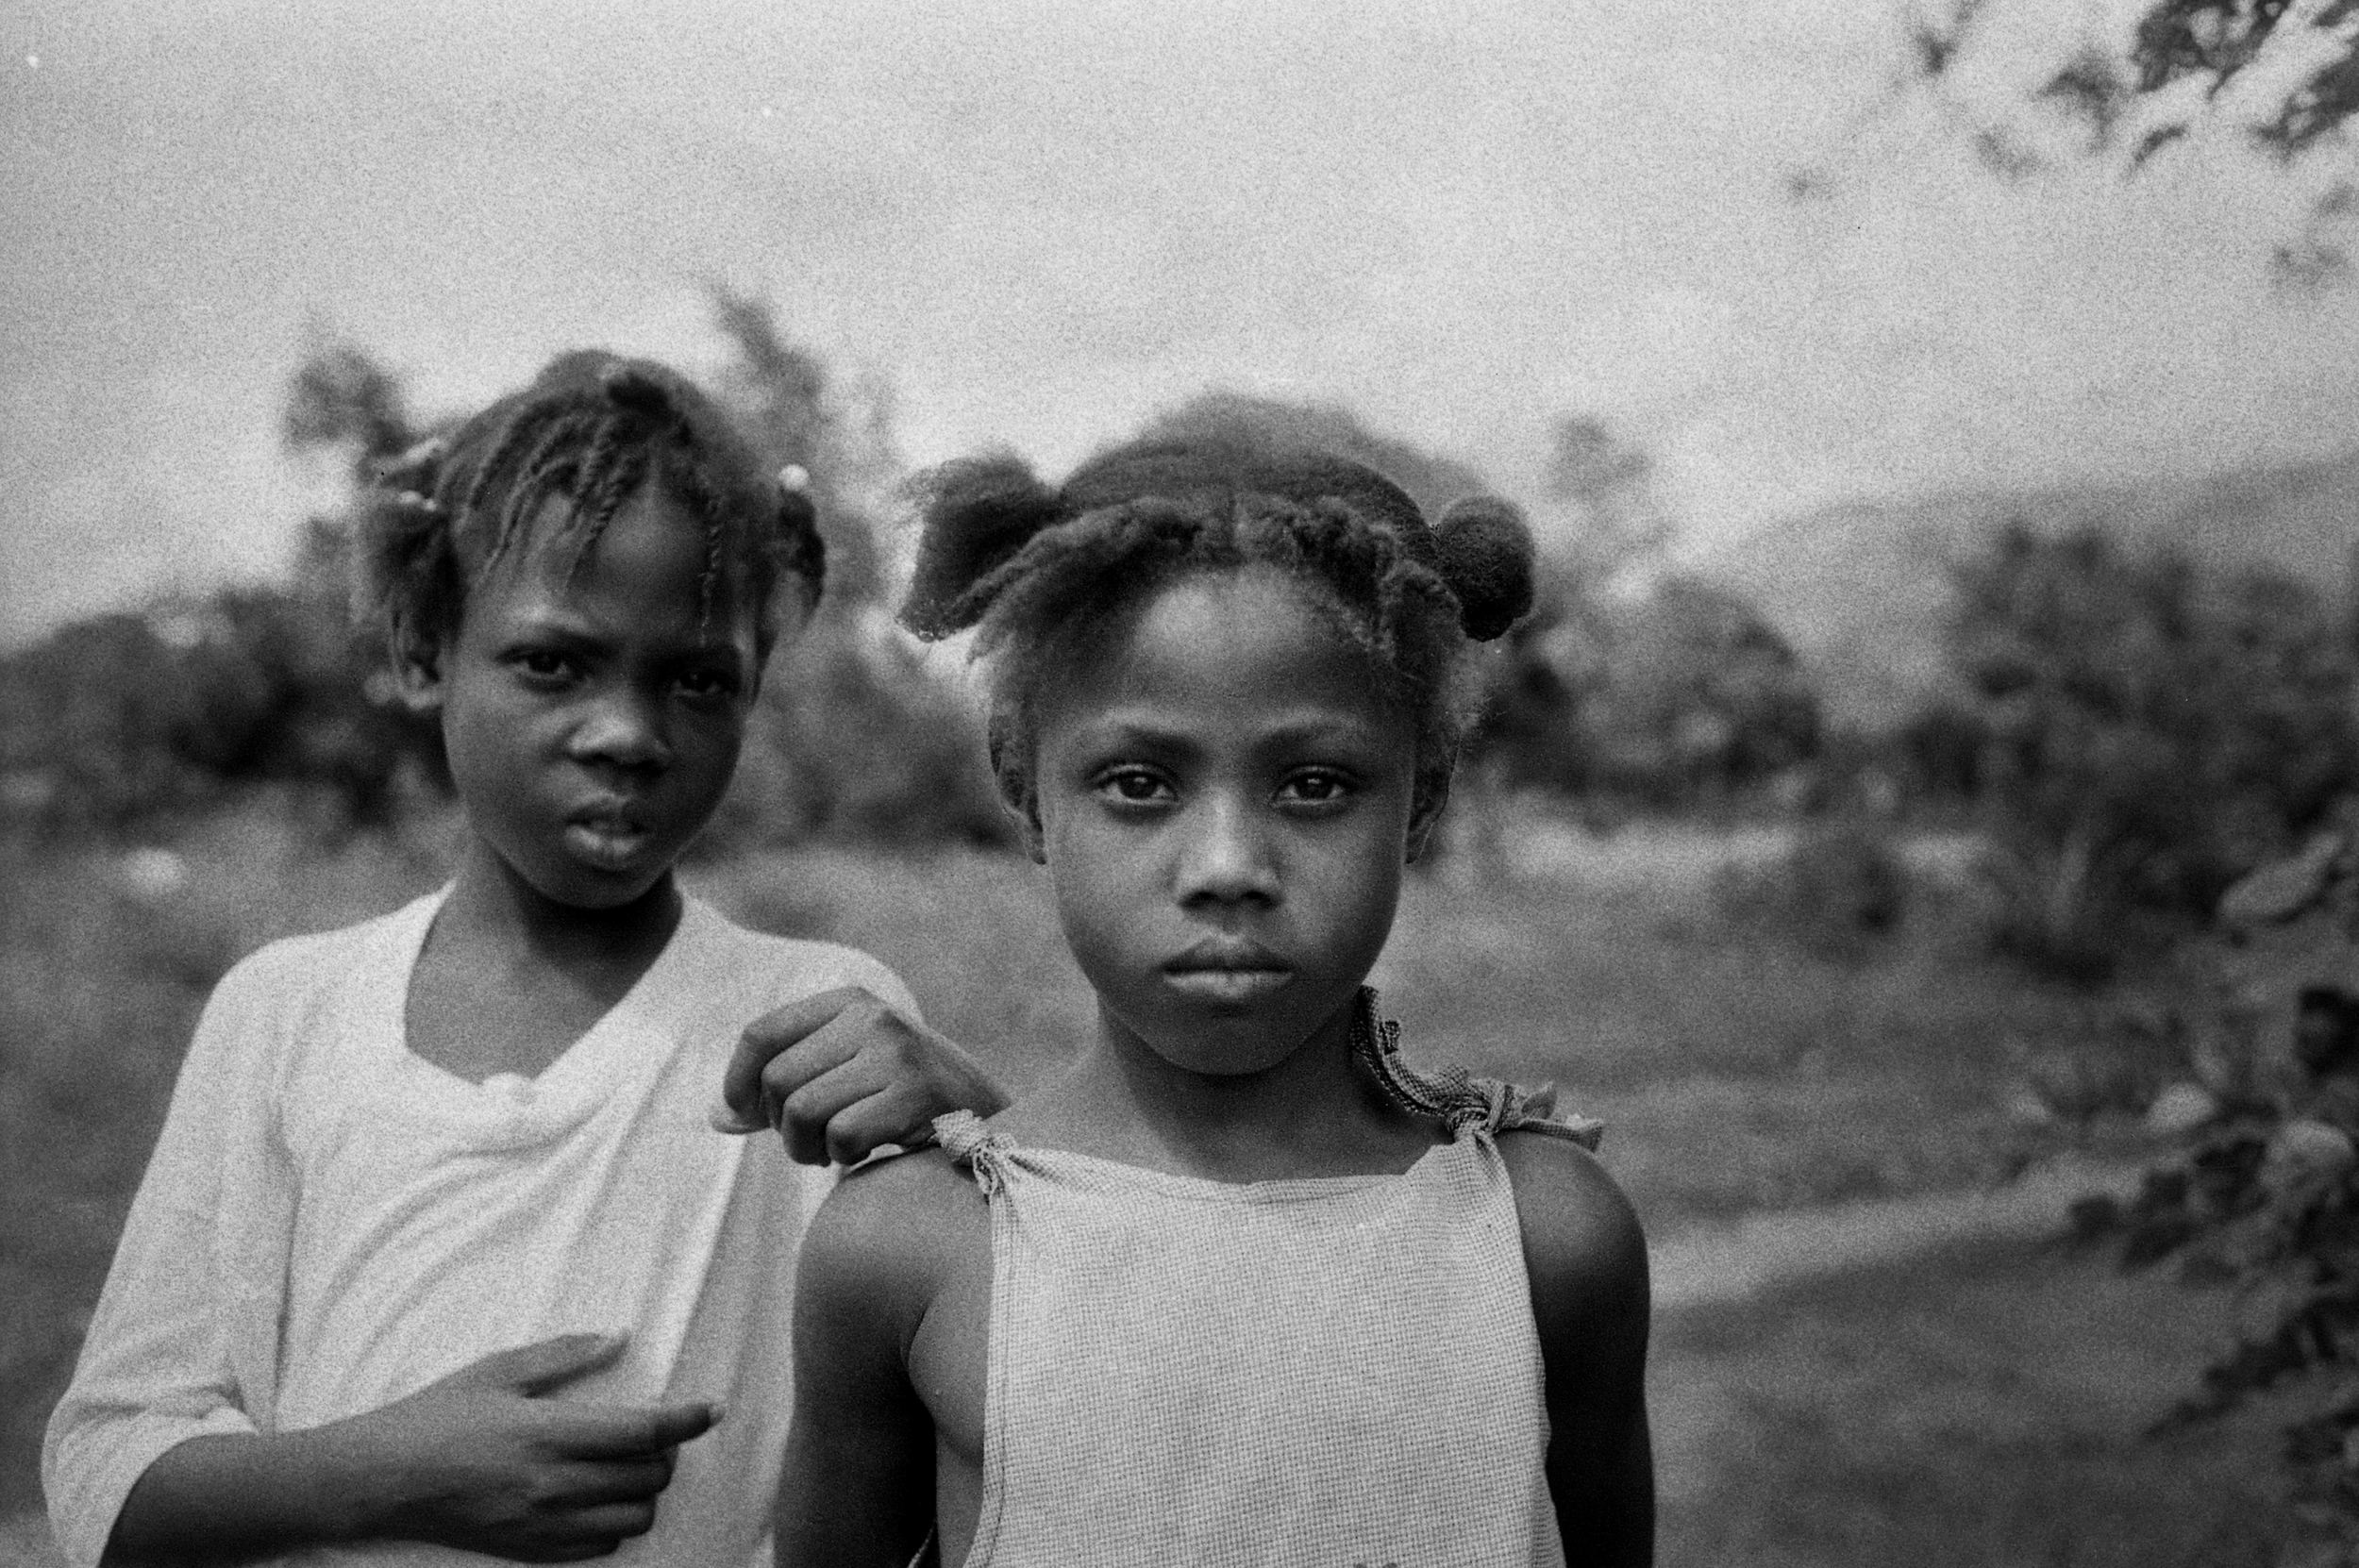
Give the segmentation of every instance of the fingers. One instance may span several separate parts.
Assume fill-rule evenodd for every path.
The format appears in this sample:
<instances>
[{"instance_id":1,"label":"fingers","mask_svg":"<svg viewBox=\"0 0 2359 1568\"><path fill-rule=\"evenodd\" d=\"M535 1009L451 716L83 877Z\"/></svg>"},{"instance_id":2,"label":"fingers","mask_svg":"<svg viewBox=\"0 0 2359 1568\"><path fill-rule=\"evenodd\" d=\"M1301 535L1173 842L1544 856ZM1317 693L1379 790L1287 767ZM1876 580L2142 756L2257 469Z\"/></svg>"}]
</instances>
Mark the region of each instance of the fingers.
<instances>
[{"instance_id":1,"label":"fingers","mask_svg":"<svg viewBox=\"0 0 2359 1568\"><path fill-rule=\"evenodd\" d=\"M532 1542L515 1543L498 1554L527 1561L576 1561L611 1556L623 1542L649 1532L658 1509L652 1496L569 1509L560 1518L549 1520Z\"/></svg>"},{"instance_id":2,"label":"fingers","mask_svg":"<svg viewBox=\"0 0 2359 1568\"><path fill-rule=\"evenodd\" d=\"M457 1376L512 1388L528 1396L540 1396L616 1362L628 1343L628 1334L572 1333L484 1357Z\"/></svg>"},{"instance_id":3,"label":"fingers","mask_svg":"<svg viewBox=\"0 0 2359 1568\"><path fill-rule=\"evenodd\" d=\"M828 1110L816 1134L828 1160L845 1167L858 1164L886 1143L912 1149L934 1141L931 1118L938 1107L907 1082L888 1083L859 1098L849 1098ZM826 1089L839 1077L849 1077L849 1068L831 1075L812 1089ZM797 1107L789 1102L790 1116Z\"/></svg>"},{"instance_id":4,"label":"fingers","mask_svg":"<svg viewBox=\"0 0 2359 1568\"><path fill-rule=\"evenodd\" d=\"M551 1436L553 1449L569 1457L594 1460L635 1460L665 1451L703 1434L718 1422L723 1410L715 1404L699 1402L654 1407L577 1405L564 1407L562 1427Z\"/></svg>"},{"instance_id":5,"label":"fingers","mask_svg":"<svg viewBox=\"0 0 2359 1568\"><path fill-rule=\"evenodd\" d=\"M848 1009L866 1008L889 1011L880 1001L862 988L845 986L785 1004L745 1028L723 1074L720 1107L712 1113L712 1125L720 1130L739 1133L763 1130L772 1125L764 1091L772 1093L771 1105L849 1057L858 1041L818 1039Z\"/></svg>"},{"instance_id":6,"label":"fingers","mask_svg":"<svg viewBox=\"0 0 2359 1568\"><path fill-rule=\"evenodd\" d=\"M796 1090L777 1105L777 1123L791 1158L801 1163L820 1164L839 1158L834 1123L849 1110L879 1097L893 1086L881 1067L872 1059L855 1057Z\"/></svg>"},{"instance_id":7,"label":"fingers","mask_svg":"<svg viewBox=\"0 0 2359 1568\"><path fill-rule=\"evenodd\" d=\"M652 1499L602 1505L583 1511L577 1518L577 1527L585 1534L594 1538L617 1542L645 1534L652 1526L656 1510Z\"/></svg>"},{"instance_id":8,"label":"fingers","mask_svg":"<svg viewBox=\"0 0 2359 1568\"><path fill-rule=\"evenodd\" d=\"M570 1506L580 1507L654 1500L670 1483L677 1462L677 1449L667 1448L631 1459L583 1462L578 1482L566 1490Z\"/></svg>"}]
</instances>

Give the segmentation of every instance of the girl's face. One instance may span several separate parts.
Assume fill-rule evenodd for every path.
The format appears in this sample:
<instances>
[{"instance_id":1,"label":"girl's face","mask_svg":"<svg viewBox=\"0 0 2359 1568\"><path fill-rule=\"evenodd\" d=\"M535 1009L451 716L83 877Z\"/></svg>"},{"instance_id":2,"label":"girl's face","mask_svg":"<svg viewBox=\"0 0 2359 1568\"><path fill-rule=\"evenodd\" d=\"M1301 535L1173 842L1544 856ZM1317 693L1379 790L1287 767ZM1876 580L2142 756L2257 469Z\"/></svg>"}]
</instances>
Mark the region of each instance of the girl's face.
<instances>
[{"instance_id":1,"label":"girl's face","mask_svg":"<svg viewBox=\"0 0 2359 1568\"><path fill-rule=\"evenodd\" d=\"M1279 571L1261 567L1184 578L1144 606L1098 654L1051 675L1037 697L1034 851L1046 860L1065 937L1099 998L1106 1022L1180 1068L1220 1076L1274 1066L1343 1012L1381 950L1395 912L1404 861L1428 823L1413 820L1417 736L1414 716L1384 697L1366 655L1332 628Z\"/></svg>"},{"instance_id":2,"label":"girl's face","mask_svg":"<svg viewBox=\"0 0 2359 1568\"><path fill-rule=\"evenodd\" d=\"M651 892L720 801L733 773L757 680L757 609L744 587L723 572L707 612L702 587L707 556L701 523L658 487L647 486L618 510L577 568L565 548L523 548L469 594L457 632L407 672L415 704L439 710L452 773L477 845L513 876L553 903L578 909L618 909ZM553 500L527 541L548 538L564 503Z\"/></svg>"}]
</instances>

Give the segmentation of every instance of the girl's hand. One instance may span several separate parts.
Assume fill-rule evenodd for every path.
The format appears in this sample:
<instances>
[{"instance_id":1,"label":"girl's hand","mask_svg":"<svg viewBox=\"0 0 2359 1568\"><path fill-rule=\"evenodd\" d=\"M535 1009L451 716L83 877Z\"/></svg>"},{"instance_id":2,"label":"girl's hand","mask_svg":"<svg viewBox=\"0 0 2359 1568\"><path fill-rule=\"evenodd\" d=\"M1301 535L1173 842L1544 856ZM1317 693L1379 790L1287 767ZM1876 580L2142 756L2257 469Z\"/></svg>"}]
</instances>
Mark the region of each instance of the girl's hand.
<instances>
[{"instance_id":1,"label":"girl's hand","mask_svg":"<svg viewBox=\"0 0 2359 1568\"><path fill-rule=\"evenodd\" d=\"M553 1392L615 1362L627 1336L574 1334L488 1356L389 1406L322 1426L276 1434L200 1434L165 1451L134 1484L118 1516L103 1560L107 1564L227 1562L276 1556L312 1546L394 1540L430 1542L515 1560L563 1562L605 1555L650 1527L681 1443L711 1428L720 1412L707 1403L647 1406L552 1399Z\"/></svg>"},{"instance_id":2,"label":"girl's hand","mask_svg":"<svg viewBox=\"0 0 2359 1568\"><path fill-rule=\"evenodd\" d=\"M551 1399L556 1391L614 1362L627 1336L573 1334L491 1355L349 1425L343 1437L392 1486L382 1533L527 1561L563 1561L605 1555L652 1527L658 1497L672 1477L678 1445L708 1431L721 1412L707 1403L645 1406Z\"/></svg>"},{"instance_id":3,"label":"girl's hand","mask_svg":"<svg viewBox=\"0 0 2359 1568\"><path fill-rule=\"evenodd\" d=\"M845 987L803 998L774 1010L746 1028L723 1076L723 1107L712 1116L715 1128L734 1134L778 1129L792 1159L804 1163L857 1164L880 1145L928 1143L934 1116L962 1108L988 1115L1006 1106L1007 1098L973 1059L944 1036L907 1019L864 989Z\"/></svg>"}]
</instances>

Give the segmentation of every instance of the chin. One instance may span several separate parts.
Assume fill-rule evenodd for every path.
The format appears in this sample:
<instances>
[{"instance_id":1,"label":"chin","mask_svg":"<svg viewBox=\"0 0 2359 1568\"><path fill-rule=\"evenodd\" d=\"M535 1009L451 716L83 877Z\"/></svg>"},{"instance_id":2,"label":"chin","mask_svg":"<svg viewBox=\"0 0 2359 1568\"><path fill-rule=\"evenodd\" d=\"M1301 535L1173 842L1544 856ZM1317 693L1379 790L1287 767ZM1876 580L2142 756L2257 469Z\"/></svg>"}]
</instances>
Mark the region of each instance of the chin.
<instances>
[{"instance_id":1,"label":"chin","mask_svg":"<svg viewBox=\"0 0 2359 1568\"><path fill-rule=\"evenodd\" d=\"M669 869L667 865L649 872L610 873L567 864L526 878L540 895L560 906L593 911L623 909L642 900L661 885Z\"/></svg>"},{"instance_id":2,"label":"chin","mask_svg":"<svg viewBox=\"0 0 2359 1568\"><path fill-rule=\"evenodd\" d=\"M1253 1015L1250 1011L1223 1011L1203 1016L1174 1017L1167 1014L1154 1019L1144 1028L1132 1026L1132 1033L1157 1056L1173 1066L1207 1076L1242 1077L1264 1072L1289 1059L1309 1037L1309 1031L1291 1026L1291 1020Z\"/></svg>"}]
</instances>

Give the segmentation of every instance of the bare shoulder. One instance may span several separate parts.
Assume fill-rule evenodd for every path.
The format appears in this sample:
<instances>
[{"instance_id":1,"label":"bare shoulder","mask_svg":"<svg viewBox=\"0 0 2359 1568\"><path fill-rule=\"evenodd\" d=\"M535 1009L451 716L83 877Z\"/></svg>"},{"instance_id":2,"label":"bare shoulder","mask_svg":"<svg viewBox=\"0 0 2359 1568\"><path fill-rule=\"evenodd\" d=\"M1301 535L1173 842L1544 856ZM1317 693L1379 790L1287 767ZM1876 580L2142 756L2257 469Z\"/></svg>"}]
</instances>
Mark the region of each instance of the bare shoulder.
<instances>
[{"instance_id":1,"label":"bare shoulder","mask_svg":"<svg viewBox=\"0 0 2359 1568\"><path fill-rule=\"evenodd\" d=\"M1590 1151L1567 1140L1518 1129L1499 1136L1498 1146L1513 1184L1528 1269L1537 1306L1545 1311L1552 1307L1590 1315L1645 1314L1648 1309L1648 1261L1645 1236L1633 1207Z\"/></svg>"},{"instance_id":2,"label":"bare shoulder","mask_svg":"<svg viewBox=\"0 0 2359 1568\"><path fill-rule=\"evenodd\" d=\"M909 1331L942 1286L978 1248L989 1253L988 1207L972 1179L938 1148L927 1148L870 1162L844 1175L814 1215L803 1243L801 1264L807 1290L815 1286L828 1297L887 1311Z\"/></svg>"}]
</instances>

